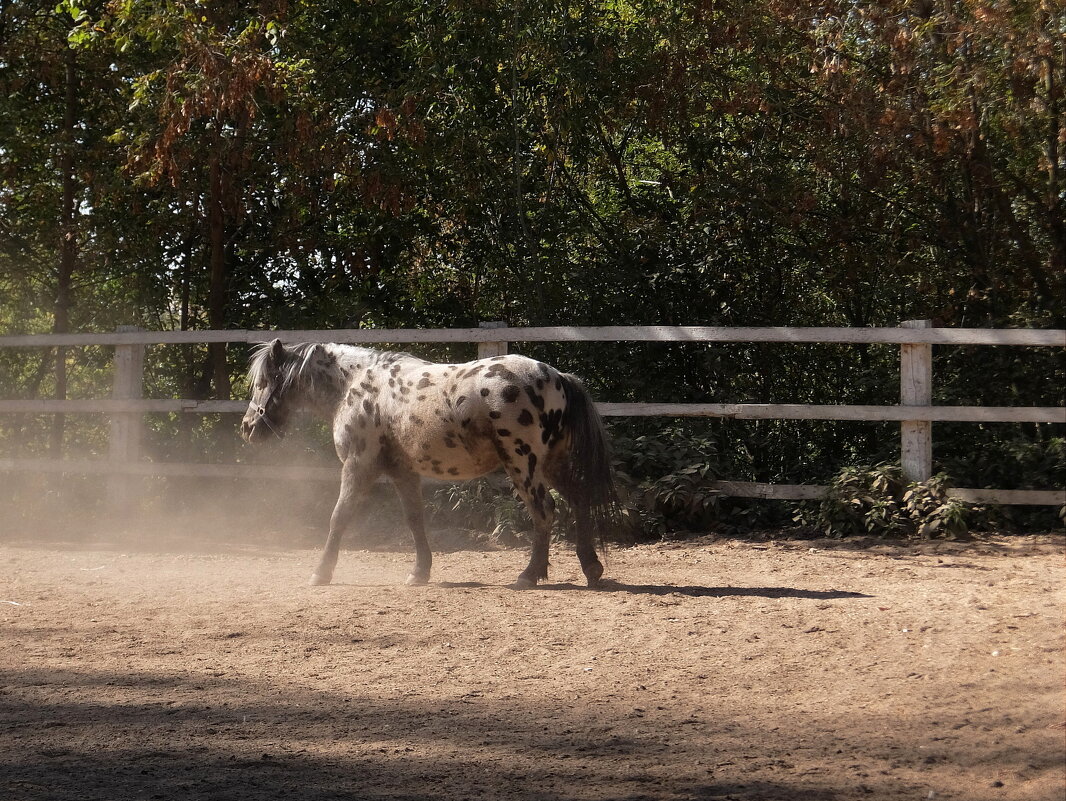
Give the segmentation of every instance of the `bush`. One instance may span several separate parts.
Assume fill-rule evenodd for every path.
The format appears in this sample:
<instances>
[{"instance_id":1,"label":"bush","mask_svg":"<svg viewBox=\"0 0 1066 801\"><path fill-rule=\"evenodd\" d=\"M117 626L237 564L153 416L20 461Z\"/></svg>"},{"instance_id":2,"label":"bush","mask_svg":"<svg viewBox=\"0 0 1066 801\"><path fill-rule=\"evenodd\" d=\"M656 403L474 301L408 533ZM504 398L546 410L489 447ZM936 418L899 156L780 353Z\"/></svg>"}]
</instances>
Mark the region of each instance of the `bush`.
<instances>
[{"instance_id":1,"label":"bush","mask_svg":"<svg viewBox=\"0 0 1066 801\"><path fill-rule=\"evenodd\" d=\"M900 467L891 463L875 466L850 467L840 471L829 487L826 497L816 505L812 513L803 509L797 512L796 522L815 526L827 536L838 538L851 535L868 534L891 537L960 539L968 536L975 514L980 510L948 496L949 480L942 474L923 482L908 482L903 479Z\"/></svg>"}]
</instances>

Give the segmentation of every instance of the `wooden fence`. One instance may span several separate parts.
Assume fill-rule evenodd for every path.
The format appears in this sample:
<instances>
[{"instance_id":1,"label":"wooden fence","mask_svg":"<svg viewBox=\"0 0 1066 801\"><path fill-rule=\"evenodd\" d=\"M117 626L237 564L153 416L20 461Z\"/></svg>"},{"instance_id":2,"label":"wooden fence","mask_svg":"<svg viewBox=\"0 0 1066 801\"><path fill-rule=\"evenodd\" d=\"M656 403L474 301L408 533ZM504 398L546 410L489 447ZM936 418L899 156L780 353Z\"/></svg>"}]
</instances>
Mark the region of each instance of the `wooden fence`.
<instances>
[{"instance_id":1,"label":"wooden fence","mask_svg":"<svg viewBox=\"0 0 1066 801\"><path fill-rule=\"evenodd\" d=\"M506 353L510 342L646 341L650 342L887 344L900 346L900 403L896 405L839 405L728 403L600 403L599 409L604 416L720 417L740 419L774 419L899 421L901 460L906 477L916 481L931 477L934 421L1066 423L1066 407L932 406L934 345L1066 347L1066 330L932 328L930 321L907 321L897 328L727 328L696 326L541 327L511 328L502 323L484 323L478 328L427 330L395 329L364 330L250 331L244 330L155 332L124 328L112 333L55 334L0 337L0 347L55 347L110 346L115 348L113 393L110 399L76 400L0 400L0 413L56 414L103 413L112 417L108 460L0 459L0 470L58 473L108 473L114 476L286 477L337 481L338 469L146 462L140 448L144 413L243 413L248 403L241 400L145 399L142 394L145 345L227 342L258 343L276 336L287 342L336 342L352 344L477 343L479 358ZM1066 505L1066 489L1032 490L972 489L954 489L952 494L968 502L1037 505ZM825 486L721 481L715 486L726 496L797 500L821 498Z\"/></svg>"}]
</instances>

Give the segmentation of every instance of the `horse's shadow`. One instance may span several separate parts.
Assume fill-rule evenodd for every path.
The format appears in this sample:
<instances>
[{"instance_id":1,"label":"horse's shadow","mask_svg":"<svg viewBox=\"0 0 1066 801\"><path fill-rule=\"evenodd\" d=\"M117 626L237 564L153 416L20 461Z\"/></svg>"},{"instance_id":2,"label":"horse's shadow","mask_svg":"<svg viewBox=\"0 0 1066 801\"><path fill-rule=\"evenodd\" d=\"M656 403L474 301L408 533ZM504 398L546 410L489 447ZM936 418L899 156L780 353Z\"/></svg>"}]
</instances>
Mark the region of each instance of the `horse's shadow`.
<instances>
[{"instance_id":1,"label":"horse's shadow","mask_svg":"<svg viewBox=\"0 0 1066 801\"><path fill-rule=\"evenodd\" d=\"M687 585L631 584L605 579L591 592L624 593L638 595L661 596L678 595L688 597L738 597L791 598L821 600L856 599L874 597L863 593L835 590L818 591L786 587L712 587ZM561 591L572 590L589 591L587 587L573 583L538 584L537 590ZM439 582L438 586L445 588L491 588L500 586L476 581L466 582Z\"/></svg>"}]
</instances>

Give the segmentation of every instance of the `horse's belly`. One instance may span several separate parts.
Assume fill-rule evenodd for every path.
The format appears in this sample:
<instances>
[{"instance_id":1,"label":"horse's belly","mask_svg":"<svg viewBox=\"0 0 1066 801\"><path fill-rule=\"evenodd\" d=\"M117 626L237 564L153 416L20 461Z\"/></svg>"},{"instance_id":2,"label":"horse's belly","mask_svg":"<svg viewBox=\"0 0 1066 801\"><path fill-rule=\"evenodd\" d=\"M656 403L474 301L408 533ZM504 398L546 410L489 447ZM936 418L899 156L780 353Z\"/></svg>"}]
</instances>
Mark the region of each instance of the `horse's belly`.
<instances>
[{"instance_id":1,"label":"horse's belly","mask_svg":"<svg viewBox=\"0 0 1066 801\"><path fill-rule=\"evenodd\" d=\"M416 469L422 476L453 480L466 480L481 476L497 468L501 462L495 452L483 453L474 453L461 448L455 448L444 451L427 453L416 462Z\"/></svg>"},{"instance_id":2,"label":"horse's belly","mask_svg":"<svg viewBox=\"0 0 1066 801\"><path fill-rule=\"evenodd\" d=\"M417 472L423 476L451 480L465 480L481 476L497 468L500 464L500 458L490 438L462 436L452 427L433 428L426 426L417 435L408 437L404 449Z\"/></svg>"}]
</instances>

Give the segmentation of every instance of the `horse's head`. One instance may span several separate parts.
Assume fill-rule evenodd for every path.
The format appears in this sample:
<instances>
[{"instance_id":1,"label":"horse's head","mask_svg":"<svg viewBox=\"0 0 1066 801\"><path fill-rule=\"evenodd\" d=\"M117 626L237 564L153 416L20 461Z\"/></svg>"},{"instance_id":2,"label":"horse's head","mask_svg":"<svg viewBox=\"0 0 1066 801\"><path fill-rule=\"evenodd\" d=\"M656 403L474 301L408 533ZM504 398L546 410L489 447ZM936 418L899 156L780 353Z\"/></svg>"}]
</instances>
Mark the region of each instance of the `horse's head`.
<instances>
[{"instance_id":1,"label":"horse's head","mask_svg":"<svg viewBox=\"0 0 1066 801\"><path fill-rule=\"evenodd\" d=\"M298 393L288 391L292 388L294 354L285 348L278 338L271 342L260 345L252 356L248 376L251 389L251 399L240 428L242 436L249 444L273 437L281 438L289 419L297 404L292 396Z\"/></svg>"}]
</instances>

